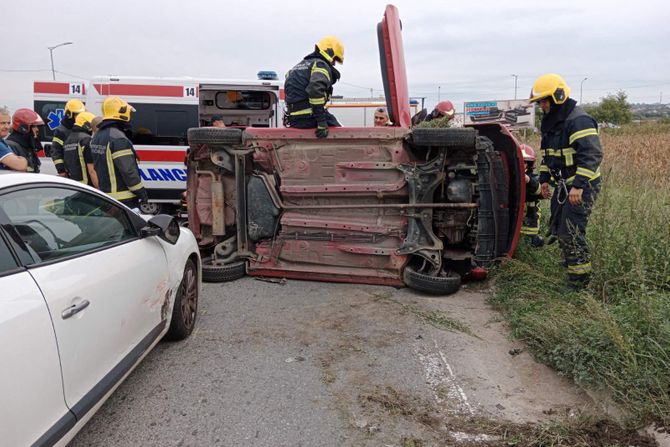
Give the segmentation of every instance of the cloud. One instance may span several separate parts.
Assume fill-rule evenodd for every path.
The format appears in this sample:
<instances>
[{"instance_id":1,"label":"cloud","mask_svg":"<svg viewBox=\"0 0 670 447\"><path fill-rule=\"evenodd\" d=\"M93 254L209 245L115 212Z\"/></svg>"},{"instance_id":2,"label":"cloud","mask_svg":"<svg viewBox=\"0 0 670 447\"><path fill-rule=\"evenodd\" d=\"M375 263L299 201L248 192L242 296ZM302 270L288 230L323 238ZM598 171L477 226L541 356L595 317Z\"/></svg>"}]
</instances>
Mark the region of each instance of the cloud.
<instances>
[{"instance_id":1,"label":"cloud","mask_svg":"<svg viewBox=\"0 0 670 447\"><path fill-rule=\"evenodd\" d=\"M48 0L31 0L30 8L13 1L3 8L4 30L12 44L4 47L0 70L46 70L20 73L0 72L0 102L15 108L32 103L32 79L50 79L49 46L68 40L76 43L53 51L56 70L85 78L103 74L232 78L254 78L258 70L276 70L281 76L309 51L323 33L340 36L346 47L342 83L336 86L336 93L351 96L379 95L382 87L375 30L387 1L372 0L364 1L343 0L323 7L306 0L285 2L265 1L234 2L198 0L189 1L121 0L111 3L88 3L74 9ZM551 71L562 73L575 90L585 76L584 99L592 101L612 90L626 89L632 101L653 101L664 88L670 92L670 63L666 48L670 33L666 22L670 14L670 3L652 0L622 3L571 0L547 3L526 0L504 3L400 0L396 2L401 15L410 93L414 96L426 96L429 103L436 101L438 92L457 101L514 97L514 74L518 75L517 96L525 97L536 75ZM59 73L59 79L70 77Z\"/></svg>"}]
</instances>

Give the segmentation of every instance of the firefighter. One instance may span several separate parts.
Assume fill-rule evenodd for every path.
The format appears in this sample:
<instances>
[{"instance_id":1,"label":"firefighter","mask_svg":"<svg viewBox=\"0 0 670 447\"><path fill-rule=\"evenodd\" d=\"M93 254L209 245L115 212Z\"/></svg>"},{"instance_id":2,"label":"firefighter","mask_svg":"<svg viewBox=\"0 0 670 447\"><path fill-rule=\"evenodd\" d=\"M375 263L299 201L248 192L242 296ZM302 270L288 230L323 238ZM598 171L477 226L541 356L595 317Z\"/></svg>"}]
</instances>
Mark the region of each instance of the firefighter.
<instances>
[{"instance_id":1,"label":"firefighter","mask_svg":"<svg viewBox=\"0 0 670 447\"><path fill-rule=\"evenodd\" d=\"M92 130L92 122L96 116L93 113L86 111L78 114L71 132L63 146L64 151L63 156L65 168L69 178L98 188L99 186L97 175L93 166L93 160L91 155L90 146Z\"/></svg>"},{"instance_id":2,"label":"firefighter","mask_svg":"<svg viewBox=\"0 0 670 447\"><path fill-rule=\"evenodd\" d=\"M137 155L131 142L124 132L130 130L131 114L135 109L123 99L111 95L105 99L102 105L102 115L103 119L90 143L91 153L94 167L98 177L99 189L113 197L131 208L137 208L140 204L148 201L148 194L142 182L139 171Z\"/></svg>"},{"instance_id":3,"label":"firefighter","mask_svg":"<svg viewBox=\"0 0 670 447\"><path fill-rule=\"evenodd\" d=\"M431 113L427 116L426 120L429 121L436 119L447 118L446 121L452 120L455 115L455 109L451 101L445 100L447 101L442 101L437 104Z\"/></svg>"},{"instance_id":4,"label":"firefighter","mask_svg":"<svg viewBox=\"0 0 670 447\"><path fill-rule=\"evenodd\" d=\"M539 181L539 176L534 172L536 161L536 154L532 147L526 144L520 145L525 165L525 178L526 184L525 207L524 216L521 230L521 234L528 236L531 246L536 247L543 247L544 241L539 232L541 214L539 206L539 201L543 198Z\"/></svg>"},{"instance_id":5,"label":"firefighter","mask_svg":"<svg viewBox=\"0 0 670 447\"><path fill-rule=\"evenodd\" d=\"M562 77L556 74L544 74L537 79L533 85L529 101L538 103L544 114L541 123L541 148L543 156L539 172L542 196L547 199L550 195L550 181L553 177L556 185L551 200L550 234L558 238L565 264L568 271L568 286L573 289L581 289L589 282L592 269L589 250L585 236L588 219L600 188L600 164L603 156L596 121L576 105L576 101L570 98L570 89Z\"/></svg>"},{"instance_id":6,"label":"firefighter","mask_svg":"<svg viewBox=\"0 0 670 447\"><path fill-rule=\"evenodd\" d=\"M315 46L315 50L307 56L287 73L285 84L285 100L287 107L287 125L296 128L316 128L315 135L319 138L325 138L328 134L328 127L333 126L339 127L341 123L324 107L333 92L333 86L340 77L340 73L335 67L335 63L343 64L344 54L344 47L341 41L333 36L325 36Z\"/></svg>"},{"instance_id":7,"label":"firefighter","mask_svg":"<svg viewBox=\"0 0 670 447\"><path fill-rule=\"evenodd\" d=\"M411 120L413 126L417 125L422 122L445 118L445 123L448 127L449 123L455 115L455 109L451 101L446 100L438 103L433 110L429 114L425 108L413 116Z\"/></svg>"},{"instance_id":8,"label":"firefighter","mask_svg":"<svg viewBox=\"0 0 670 447\"><path fill-rule=\"evenodd\" d=\"M7 137L6 141L16 155L25 158L28 164L27 171L32 172L39 173L41 164L37 153L42 150L41 144L36 134L35 129L44 124L43 120L37 113L30 109L24 108L20 108L14 114L12 120L12 133Z\"/></svg>"},{"instance_id":9,"label":"firefighter","mask_svg":"<svg viewBox=\"0 0 670 447\"><path fill-rule=\"evenodd\" d=\"M51 147L51 156L57 171L58 175L67 177L67 173L64 162L63 155L63 147L74 125L77 114L85 111L85 107L82 101L75 99L71 99L66 104L64 110L64 116L59 125L54 131Z\"/></svg>"}]
</instances>

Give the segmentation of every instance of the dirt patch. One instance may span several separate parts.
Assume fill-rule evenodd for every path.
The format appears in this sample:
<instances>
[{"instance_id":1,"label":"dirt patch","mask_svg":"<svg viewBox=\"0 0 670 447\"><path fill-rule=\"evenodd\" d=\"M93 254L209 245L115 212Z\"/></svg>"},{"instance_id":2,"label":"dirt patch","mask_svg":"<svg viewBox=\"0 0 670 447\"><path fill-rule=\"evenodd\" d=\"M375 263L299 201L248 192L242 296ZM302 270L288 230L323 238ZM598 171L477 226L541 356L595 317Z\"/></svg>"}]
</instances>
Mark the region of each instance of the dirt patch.
<instances>
[{"instance_id":1,"label":"dirt patch","mask_svg":"<svg viewBox=\"0 0 670 447\"><path fill-rule=\"evenodd\" d=\"M546 446L595 447L626 446L649 447L658 445L652 438L633 430L626 430L610 420L581 417L566 419L554 419L537 424L527 423L521 424L505 421L497 421L480 417L451 416L446 414L430 402L413 395L401 392L389 386L384 386L360 394L358 398L359 403L369 417L375 416L381 420L404 418L420 425L427 429L419 436L400 438L400 446L417 446L441 444L469 447L486 445L497 446L535 447Z\"/></svg>"}]
</instances>

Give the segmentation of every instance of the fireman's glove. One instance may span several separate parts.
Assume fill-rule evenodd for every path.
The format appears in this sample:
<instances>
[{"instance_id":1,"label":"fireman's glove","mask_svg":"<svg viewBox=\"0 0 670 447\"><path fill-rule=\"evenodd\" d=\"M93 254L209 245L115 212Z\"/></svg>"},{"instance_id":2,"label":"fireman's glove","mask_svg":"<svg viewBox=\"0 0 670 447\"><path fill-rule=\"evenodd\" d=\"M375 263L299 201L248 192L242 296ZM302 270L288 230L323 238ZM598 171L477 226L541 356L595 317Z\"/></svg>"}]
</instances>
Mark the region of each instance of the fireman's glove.
<instances>
[{"instance_id":1,"label":"fireman's glove","mask_svg":"<svg viewBox=\"0 0 670 447\"><path fill-rule=\"evenodd\" d=\"M316 128L315 134L317 138L325 138L327 137L329 132L328 127L326 122L320 122L322 123L318 123L317 130Z\"/></svg>"},{"instance_id":2,"label":"fireman's glove","mask_svg":"<svg viewBox=\"0 0 670 447\"><path fill-rule=\"evenodd\" d=\"M136 194L137 194L138 199L139 203L147 203L149 199L148 196L148 194L145 188L141 188L143 189L138 190Z\"/></svg>"}]
</instances>

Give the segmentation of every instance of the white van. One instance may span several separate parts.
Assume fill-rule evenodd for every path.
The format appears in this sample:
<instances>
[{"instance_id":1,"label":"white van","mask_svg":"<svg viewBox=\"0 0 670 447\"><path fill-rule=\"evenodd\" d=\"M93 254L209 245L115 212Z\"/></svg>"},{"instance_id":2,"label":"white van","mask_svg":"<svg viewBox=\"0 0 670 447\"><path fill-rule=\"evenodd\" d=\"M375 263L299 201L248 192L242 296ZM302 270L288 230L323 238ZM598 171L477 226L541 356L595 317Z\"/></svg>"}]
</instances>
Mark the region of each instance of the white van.
<instances>
[{"instance_id":1,"label":"white van","mask_svg":"<svg viewBox=\"0 0 670 447\"><path fill-rule=\"evenodd\" d=\"M187 130L192 127L209 126L213 115L221 115L226 125L230 127L278 127L282 121L278 108L280 97L280 83L276 80L228 80L183 78L161 78L110 76L99 76L88 82L34 82L34 110L43 118L45 124L41 137L48 154L53 131L62 120L64 105L70 98L83 99L88 110L97 115L101 115L101 105L105 98L110 95L122 97L136 109L131 119L132 131L128 133L140 159L140 173L149 195L149 203L141 210L146 213L172 213L180 203L181 194L186 188L186 170L184 164L187 147ZM42 172L55 173L55 169L50 159L42 154Z\"/></svg>"}]
</instances>

